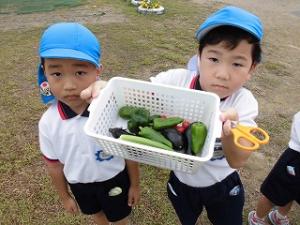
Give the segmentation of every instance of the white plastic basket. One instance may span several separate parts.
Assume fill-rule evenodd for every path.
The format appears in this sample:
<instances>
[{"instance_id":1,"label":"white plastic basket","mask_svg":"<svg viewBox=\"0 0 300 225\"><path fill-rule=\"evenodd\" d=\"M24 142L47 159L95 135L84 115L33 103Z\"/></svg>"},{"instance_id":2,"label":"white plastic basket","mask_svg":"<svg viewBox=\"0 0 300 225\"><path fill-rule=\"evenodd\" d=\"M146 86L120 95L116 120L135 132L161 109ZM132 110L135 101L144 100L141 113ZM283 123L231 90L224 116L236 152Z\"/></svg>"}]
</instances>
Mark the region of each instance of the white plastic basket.
<instances>
[{"instance_id":1,"label":"white plastic basket","mask_svg":"<svg viewBox=\"0 0 300 225\"><path fill-rule=\"evenodd\" d=\"M220 131L219 110L219 97L212 93L181 88L167 85L155 84L150 82L118 77L113 77L97 98L92 102L89 108L90 114L89 118L84 128L87 135L94 138L105 153L144 163L150 165L172 170L176 170L188 173L193 173L200 167L203 162L207 161L212 157L215 140ZM150 111L150 114L157 114L169 116L178 116L192 122L199 121L203 122L208 128L208 134L202 152L200 156L195 156L148 146L129 142L113 138L109 132L109 128L122 126L126 128L126 121L122 119L118 116L118 109L126 105L144 107Z\"/></svg>"}]
</instances>

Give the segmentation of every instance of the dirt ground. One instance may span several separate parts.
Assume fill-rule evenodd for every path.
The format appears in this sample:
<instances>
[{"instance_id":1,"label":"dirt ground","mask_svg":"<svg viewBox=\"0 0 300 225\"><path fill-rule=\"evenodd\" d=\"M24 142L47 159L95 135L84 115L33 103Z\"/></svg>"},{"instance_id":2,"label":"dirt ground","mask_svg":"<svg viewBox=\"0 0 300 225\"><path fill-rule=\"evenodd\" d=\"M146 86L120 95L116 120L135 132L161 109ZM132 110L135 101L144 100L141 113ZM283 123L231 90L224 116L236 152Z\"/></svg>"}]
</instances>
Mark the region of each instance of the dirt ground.
<instances>
[{"instance_id":1,"label":"dirt ground","mask_svg":"<svg viewBox=\"0 0 300 225\"><path fill-rule=\"evenodd\" d=\"M252 154L246 167L240 171L246 190L246 201L245 212L254 209L259 195L259 188L261 183L278 157L287 144L289 139L289 132L281 132L284 130L289 130L292 117L296 112L300 110L300 72L299 68L300 56L300 0L254 0L250 1L242 0L207 1L203 0L190 0L197 4L202 4L206 5L218 3L223 4L231 4L239 6L252 11L262 19L265 29L265 34L263 44L264 57L262 66L258 68L257 77L253 77L253 81L248 86L253 92L259 101L260 109L260 113L258 121L263 121L262 125L272 127L272 123L288 121L287 129L270 131L271 137L271 143L259 152ZM0 30L4 31L20 29L24 30L36 26L40 26L52 23L56 21L66 19L84 23L121 23L126 21L126 17L121 14L117 9L110 8L100 9L94 9L92 14L90 14L90 9L83 6L73 8L67 11L59 10L53 12L22 15L0 15ZM300 217L300 206L294 205L291 214L294 221L299 225Z\"/></svg>"}]
</instances>

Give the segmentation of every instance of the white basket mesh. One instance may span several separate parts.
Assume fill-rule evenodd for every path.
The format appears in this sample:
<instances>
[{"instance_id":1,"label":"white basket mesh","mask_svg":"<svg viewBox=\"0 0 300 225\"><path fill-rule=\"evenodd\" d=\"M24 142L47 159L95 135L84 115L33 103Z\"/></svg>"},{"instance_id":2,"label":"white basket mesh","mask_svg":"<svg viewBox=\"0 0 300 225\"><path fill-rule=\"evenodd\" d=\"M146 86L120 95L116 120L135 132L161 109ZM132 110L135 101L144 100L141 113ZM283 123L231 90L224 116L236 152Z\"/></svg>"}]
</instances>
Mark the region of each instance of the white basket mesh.
<instances>
[{"instance_id":1,"label":"white basket mesh","mask_svg":"<svg viewBox=\"0 0 300 225\"><path fill-rule=\"evenodd\" d=\"M87 135L93 137L102 149L108 154L119 156L124 158L159 167L189 173L193 173L204 162L208 160L212 157L215 140L219 132L220 123L219 120L219 99L217 95L210 93L163 85L155 84L148 82L118 77L110 79L107 85L101 92L98 98L93 101L89 108L90 114L89 118L84 128ZM208 129L208 134L200 156L194 156L181 153L133 143L113 138L109 132L109 128L123 126L127 122L118 116L118 109L126 105L143 107L149 110L151 115L156 114L181 117L191 122L200 121L204 123Z\"/></svg>"}]
</instances>

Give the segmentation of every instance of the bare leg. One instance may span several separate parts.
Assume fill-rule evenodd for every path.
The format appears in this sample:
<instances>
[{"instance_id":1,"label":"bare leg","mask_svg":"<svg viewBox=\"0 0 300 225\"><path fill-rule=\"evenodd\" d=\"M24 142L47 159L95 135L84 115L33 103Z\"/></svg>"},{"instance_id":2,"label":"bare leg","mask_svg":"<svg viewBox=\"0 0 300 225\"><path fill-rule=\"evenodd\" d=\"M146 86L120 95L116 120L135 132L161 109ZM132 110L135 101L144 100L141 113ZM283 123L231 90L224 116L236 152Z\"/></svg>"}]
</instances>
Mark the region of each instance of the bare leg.
<instances>
[{"instance_id":1,"label":"bare leg","mask_svg":"<svg viewBox=\"0 0 300 225\"><path fill-rule=\"evenodd\" d=\"M282 216L286 216L290 210L292 206L293 202L292 200L291 202L290 202L284 206L283 207L279 207L278 210L278 211Z\"/></svg>"},{"instance_id":2,"label":"bare leg","mask_svg":"<svg viewBox=\"0 0 300 225\"><path fill-rule=\"evenodd\" d=\"M97 225L109 225L109 221L107 219L105 215L102 211L101 211L97 213L92 215L92 216L94 220Z\"/></svg>"},{"instance_id":3,"label":"bare leg","mask_svg":"<svg viewBox=\"0 0 300 225\"><path fill-rule=\"evenodd\" d=\"M262 218L266 217L266 216L272 208L273 207L273 203L263 195L259 200L257 206L257 208L256 213L257 217Z\"/></svg>"}]
</instances>

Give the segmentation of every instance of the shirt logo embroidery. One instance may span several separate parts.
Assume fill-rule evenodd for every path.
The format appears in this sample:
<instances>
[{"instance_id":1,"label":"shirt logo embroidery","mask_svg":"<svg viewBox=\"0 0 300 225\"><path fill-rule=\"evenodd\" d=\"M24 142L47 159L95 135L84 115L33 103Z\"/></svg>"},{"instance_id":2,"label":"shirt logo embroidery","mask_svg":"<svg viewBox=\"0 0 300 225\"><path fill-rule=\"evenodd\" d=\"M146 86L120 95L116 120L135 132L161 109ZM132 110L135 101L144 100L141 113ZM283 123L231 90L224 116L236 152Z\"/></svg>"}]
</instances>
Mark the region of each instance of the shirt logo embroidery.
<instances>
[{"instance_id":1,"label":"shirt logo embroidery","mask_svg":"<svg viewBox=\"0 0 300 225\"><path fill-rule=\"evenodd\" d=\"M101 162L106 160L108 161L112 159L114 157L111 155L109 155L103 152L103 150L99 150L95 153L96 159L96 160Z\"/></svg>"}]
</instances>

